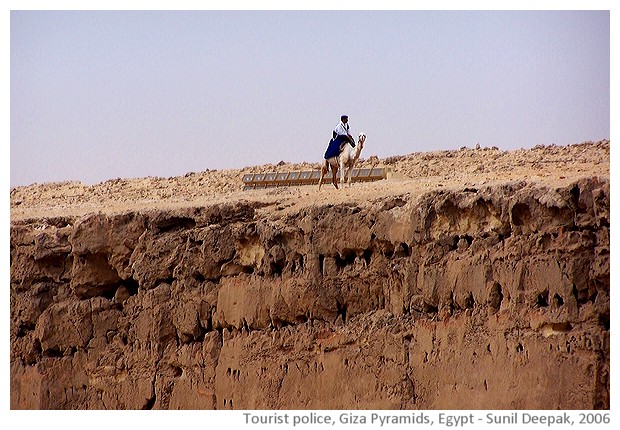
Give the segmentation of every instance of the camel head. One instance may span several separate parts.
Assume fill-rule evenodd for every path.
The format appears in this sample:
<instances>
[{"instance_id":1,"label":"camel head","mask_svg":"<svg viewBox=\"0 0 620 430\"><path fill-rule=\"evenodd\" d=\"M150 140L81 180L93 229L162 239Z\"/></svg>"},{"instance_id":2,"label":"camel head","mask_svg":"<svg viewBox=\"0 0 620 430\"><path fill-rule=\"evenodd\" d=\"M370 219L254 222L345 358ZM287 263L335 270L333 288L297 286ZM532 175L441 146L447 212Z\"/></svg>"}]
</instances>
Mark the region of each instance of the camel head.
<instances>
[{"instance_id":1,"label":"camel head","mask_svg":"<svg viewBox=\"0 0 620 430\"><path fill-rule=\"evenodd\" d=\"M363 133L359 133L358 138L358 143L355 150L355 158L356 160L359 156L363 148L366 137L365 133L361 132Z\"/></svg>"}]
</instances>

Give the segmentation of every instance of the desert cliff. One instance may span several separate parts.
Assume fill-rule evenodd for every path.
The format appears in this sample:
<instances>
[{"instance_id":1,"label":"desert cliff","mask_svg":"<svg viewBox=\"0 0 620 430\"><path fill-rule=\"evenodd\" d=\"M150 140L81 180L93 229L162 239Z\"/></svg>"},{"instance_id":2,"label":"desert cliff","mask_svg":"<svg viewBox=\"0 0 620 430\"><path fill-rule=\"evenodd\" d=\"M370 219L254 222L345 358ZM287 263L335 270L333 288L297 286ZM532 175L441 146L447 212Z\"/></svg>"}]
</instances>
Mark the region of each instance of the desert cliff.
<instances>
[{"instance_id":1,"label":"desert cliff","mask_svg":"<svg viewBox=\"0 0 620 430\"><path fill-rule=\"evenodd\" d=\"M241 174L250 171L281 171L301 168L288 163L237 170L200 172L172 178L117 179L91 186L75 182L39 184L11 189L10 262L11 407L15 409L608 409L610 404L610 215L609 140L565 146L541 146L517 152L486 148L411 154L377 161L403 177L337 189L310 186L241 191ZM362 167L378 160L361 160Z\"/></svg>"}]
</instances>

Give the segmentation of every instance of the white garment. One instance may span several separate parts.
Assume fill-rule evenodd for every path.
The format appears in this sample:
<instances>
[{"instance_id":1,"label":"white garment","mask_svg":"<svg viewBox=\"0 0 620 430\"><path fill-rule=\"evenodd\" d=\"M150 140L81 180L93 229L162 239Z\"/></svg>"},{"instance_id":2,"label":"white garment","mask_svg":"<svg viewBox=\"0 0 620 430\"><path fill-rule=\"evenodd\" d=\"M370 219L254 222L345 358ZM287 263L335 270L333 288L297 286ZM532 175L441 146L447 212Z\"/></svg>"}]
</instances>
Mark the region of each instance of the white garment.
<instances>
[{"instance_id":1,"label":"white garment","mask_svg":"<svg viewBox=\"0 0 620 430\"><path fill-rule=\"evenodd\" d=\"M334 130L334 132L338 135L342 135L346 136L349 135L349 127L348 123L346 124L345 124L341 121L336 127Z\"/></svg>"}]
</instances>

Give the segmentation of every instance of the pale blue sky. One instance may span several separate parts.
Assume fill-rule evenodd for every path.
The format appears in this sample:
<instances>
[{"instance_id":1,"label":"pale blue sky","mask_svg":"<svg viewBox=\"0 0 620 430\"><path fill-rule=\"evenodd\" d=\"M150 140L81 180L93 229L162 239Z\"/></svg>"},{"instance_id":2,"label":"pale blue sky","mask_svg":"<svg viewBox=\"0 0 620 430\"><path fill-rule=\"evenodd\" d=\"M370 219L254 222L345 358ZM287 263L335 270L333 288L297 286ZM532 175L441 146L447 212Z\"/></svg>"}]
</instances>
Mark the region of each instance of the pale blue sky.
<instances>
[{"instance_id":1,"label":"pale blue sky","mask_svg":"<svg viewBox=\"0 0 620 430\"><path fill-rule=\"evenodd\" d=\"M610 11L81 11L10 11L10 186L74 179L91 184L118 177L173 176L210 169L223 169L284 162L319 162L341 114L348 114L353 135L363 131L368 135L363 157L399 155L480 145L508 150L550 144L567 144L610 138Z\"/></svg>"}]
</instances>

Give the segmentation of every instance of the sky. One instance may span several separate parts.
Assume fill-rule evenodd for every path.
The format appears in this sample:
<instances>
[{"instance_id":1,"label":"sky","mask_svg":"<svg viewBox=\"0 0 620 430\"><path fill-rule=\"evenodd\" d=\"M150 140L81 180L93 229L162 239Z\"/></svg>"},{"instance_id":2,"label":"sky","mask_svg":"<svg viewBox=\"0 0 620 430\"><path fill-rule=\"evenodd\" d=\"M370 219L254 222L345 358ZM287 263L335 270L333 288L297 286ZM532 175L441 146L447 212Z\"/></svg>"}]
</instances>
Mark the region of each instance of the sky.
<instances>
[{"instance_id":1,"label":"sky","mask_svg":"<svg viewBox=\"0 0 620 430\"><path fill-rule=\"evenodd\" d=\"M361 157L402 155L480 145L508 150L554 144L563 145L610 138L610 11L580 10L208 10L82 10L10 10L10 186L69 180L92 184L115 178L168 177L212 169L233 169L281 162L320 162L341 114L348 114L352 135L364 132L368 137Z\"/></svg>"}]
</instances>

